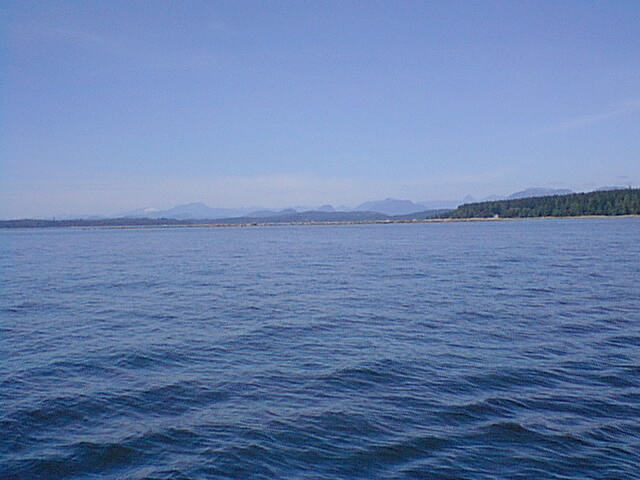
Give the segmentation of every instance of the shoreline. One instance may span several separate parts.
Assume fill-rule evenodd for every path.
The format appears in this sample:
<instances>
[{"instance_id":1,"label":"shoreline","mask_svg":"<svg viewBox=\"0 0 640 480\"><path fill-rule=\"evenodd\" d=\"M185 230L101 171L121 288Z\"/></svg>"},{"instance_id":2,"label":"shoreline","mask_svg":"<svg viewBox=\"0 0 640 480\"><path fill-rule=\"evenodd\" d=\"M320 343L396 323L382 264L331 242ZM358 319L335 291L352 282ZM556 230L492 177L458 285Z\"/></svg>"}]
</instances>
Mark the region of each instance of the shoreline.
<instances>
[{"instance_id":1,"label":"shoreline","mask_svg":"<svg viewBox=\"0 0 640 480\"><path fill-rule=\"evenodd\" d=\"M0 221L0 230L33 229L63 228L74 229L116 229L120 230L135 229L182 228L235 228L287 226L320 226L365 225L408 224L431 224L477 222L502 222L532 220L567 219L605 219L614 218L618 219L627 218L640 218L640 214L629 214L627 215L598 215L564 216L526 217L481 217L459 218L408 219L395 219L348 221L331 221L323 222L319 221L299 222L255 222L233 223L195 223L189 224L173 223L103 225L82 225L82 220L75 226L72 221L60 221L63 225L50 224L44 225L22 225L18 224L4 225L2 223L27 222L31 220L16 220ZM33 222L40 222L40 220L33 220ZM56 222L54 221L42 221L46 222Z\"/></svg>"}]
</instances>

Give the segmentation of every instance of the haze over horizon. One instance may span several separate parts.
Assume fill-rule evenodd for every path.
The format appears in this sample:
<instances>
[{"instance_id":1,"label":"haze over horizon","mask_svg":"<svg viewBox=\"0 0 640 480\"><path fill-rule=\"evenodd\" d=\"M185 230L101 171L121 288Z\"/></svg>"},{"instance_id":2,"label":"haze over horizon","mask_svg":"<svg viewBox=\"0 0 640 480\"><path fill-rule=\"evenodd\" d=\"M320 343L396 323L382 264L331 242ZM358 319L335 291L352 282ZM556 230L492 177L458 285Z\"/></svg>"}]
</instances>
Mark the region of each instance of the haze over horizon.
<instances>
[{"instance_id":1,"label":"haze over horizon","mask_svg":"<svg viewBox=\"0 0 640 480\"><path fill-rule=\"evenodd\" d=\"M162 209L197 201L216 208L260 207L283 208L299 205L351 205L391 197L421 202L509 194L530 187L561 188L584 192L606 185L640 185L640 2L541 1L359 2L282 1L88 2L76 0L49 2L25 1L0 4L2 35L0 93L0 218L47 217L68 214L112 214L149 206Z\"/></svg>"}]
</instances>

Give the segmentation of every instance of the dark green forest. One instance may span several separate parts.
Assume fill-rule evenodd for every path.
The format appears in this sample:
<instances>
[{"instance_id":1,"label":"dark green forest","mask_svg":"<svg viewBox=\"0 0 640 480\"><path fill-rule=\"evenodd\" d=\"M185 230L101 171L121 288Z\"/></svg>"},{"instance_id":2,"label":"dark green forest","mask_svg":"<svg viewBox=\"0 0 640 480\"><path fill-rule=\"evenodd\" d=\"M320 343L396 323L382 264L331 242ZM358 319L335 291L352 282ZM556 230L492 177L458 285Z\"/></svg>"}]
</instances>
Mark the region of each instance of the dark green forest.
<instances>
[{"instance_id":1,"label":"dark green forest","mask_svg":"<svg viewBox=\"0 0 640 480\"><path fill-rule=\"evenodd\" d=\"M573 194L494 201L466 204L445 215L446 218L489 218L497 216L503 218L544 217L564 217L592 215L603 216L614 216L636 214L640 214L640 189L624 189Z\"/></svg>"}]
</instances>

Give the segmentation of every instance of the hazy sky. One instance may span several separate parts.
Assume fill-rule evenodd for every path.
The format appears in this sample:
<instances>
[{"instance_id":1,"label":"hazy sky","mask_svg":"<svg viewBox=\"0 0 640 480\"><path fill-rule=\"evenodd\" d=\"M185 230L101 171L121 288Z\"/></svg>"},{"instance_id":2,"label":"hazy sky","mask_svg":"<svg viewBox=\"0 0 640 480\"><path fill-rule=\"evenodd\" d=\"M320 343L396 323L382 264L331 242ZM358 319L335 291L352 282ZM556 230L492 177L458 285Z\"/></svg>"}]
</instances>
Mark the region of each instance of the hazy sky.
<instances>
[{"instance_id":1,"label":"hazy sky","mask_svg":"<svg viewBox=\"0 0 640 480\"><path fill-rule=\"evenodd\" d=\"M147 206L162 208L198 200L214 207L282 207L299 205L347 204L392 197L419 201L506 194L532 186L588 190L604 185L640 185L640 0L425 1L235 1L2 0L0 4L2 47L0 58L0 218L94 213L111 214Z\"/></svg>"}]
</instances>

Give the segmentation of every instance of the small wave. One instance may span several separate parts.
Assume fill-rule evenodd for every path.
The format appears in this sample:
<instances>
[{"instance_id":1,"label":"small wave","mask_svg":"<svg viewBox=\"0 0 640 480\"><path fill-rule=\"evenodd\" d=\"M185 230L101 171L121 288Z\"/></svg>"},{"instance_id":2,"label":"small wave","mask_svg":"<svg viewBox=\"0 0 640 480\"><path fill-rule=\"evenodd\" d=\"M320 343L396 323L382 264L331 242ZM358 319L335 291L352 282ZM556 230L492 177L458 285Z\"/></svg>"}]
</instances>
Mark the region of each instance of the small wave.
<instances>
[{"instance_id":1,"label":"small wave","mask_svg":"<svg viewBox=\"0 0 640 480\"><path fill-rule=\"evenodd\" d=\"M359 365L340 368L327 375L322 376L320 380L333 388L352 390L388 385L402 385L415 381L418 376L424 372L424 368L418 366L391 360L383 360L375 363L366 363Z\"/></svg>"},{"instance_id":2,"label":"small wave","mask_svg":"<svg viewBox=\"0 0 640 480\"><path fill-rule=\"evenodd\" d=\"M409 464L416 460L432 456L439 450L444 449L452 445L451 439L435 435L408 438L400 440L389 440L382 444L376 444L368 446L361 451L357 452L345 459L345 468L349 468L366 471L377 470L387 470L395 468L396 466Z\"/></svg>"},{"instance_id":3,"label":"small wave","mask_svg":"<svg viewBox=\"0 0 640 480\"><path fill-rule=\"evenodd\" d=\"M146 350L134 350L112 355L102 362L119 368L135 370L146 369L163 369L172 366L181 366L187 364L190 360L189 356L174 349L163 349L154 351Z\"/></svg>"},{"instance_id":4,"label":"small wave","mask_svg":"<svg viewBox=\"0 0 640 480\"><path fill-rule=\"evenodd\" d=\"M55 449L55 453L46 454L42 453L36 458L28 457L15 461L12 470L8 472L9 478L23 479L37 479L66 478L96 474L104 475L116 471L126 469L148 456L144 450L133 445L129 442L115 443L108 442L104 443L89 441L82 441L73 444L61 446Z\"/></svg>"}]
</instances>

